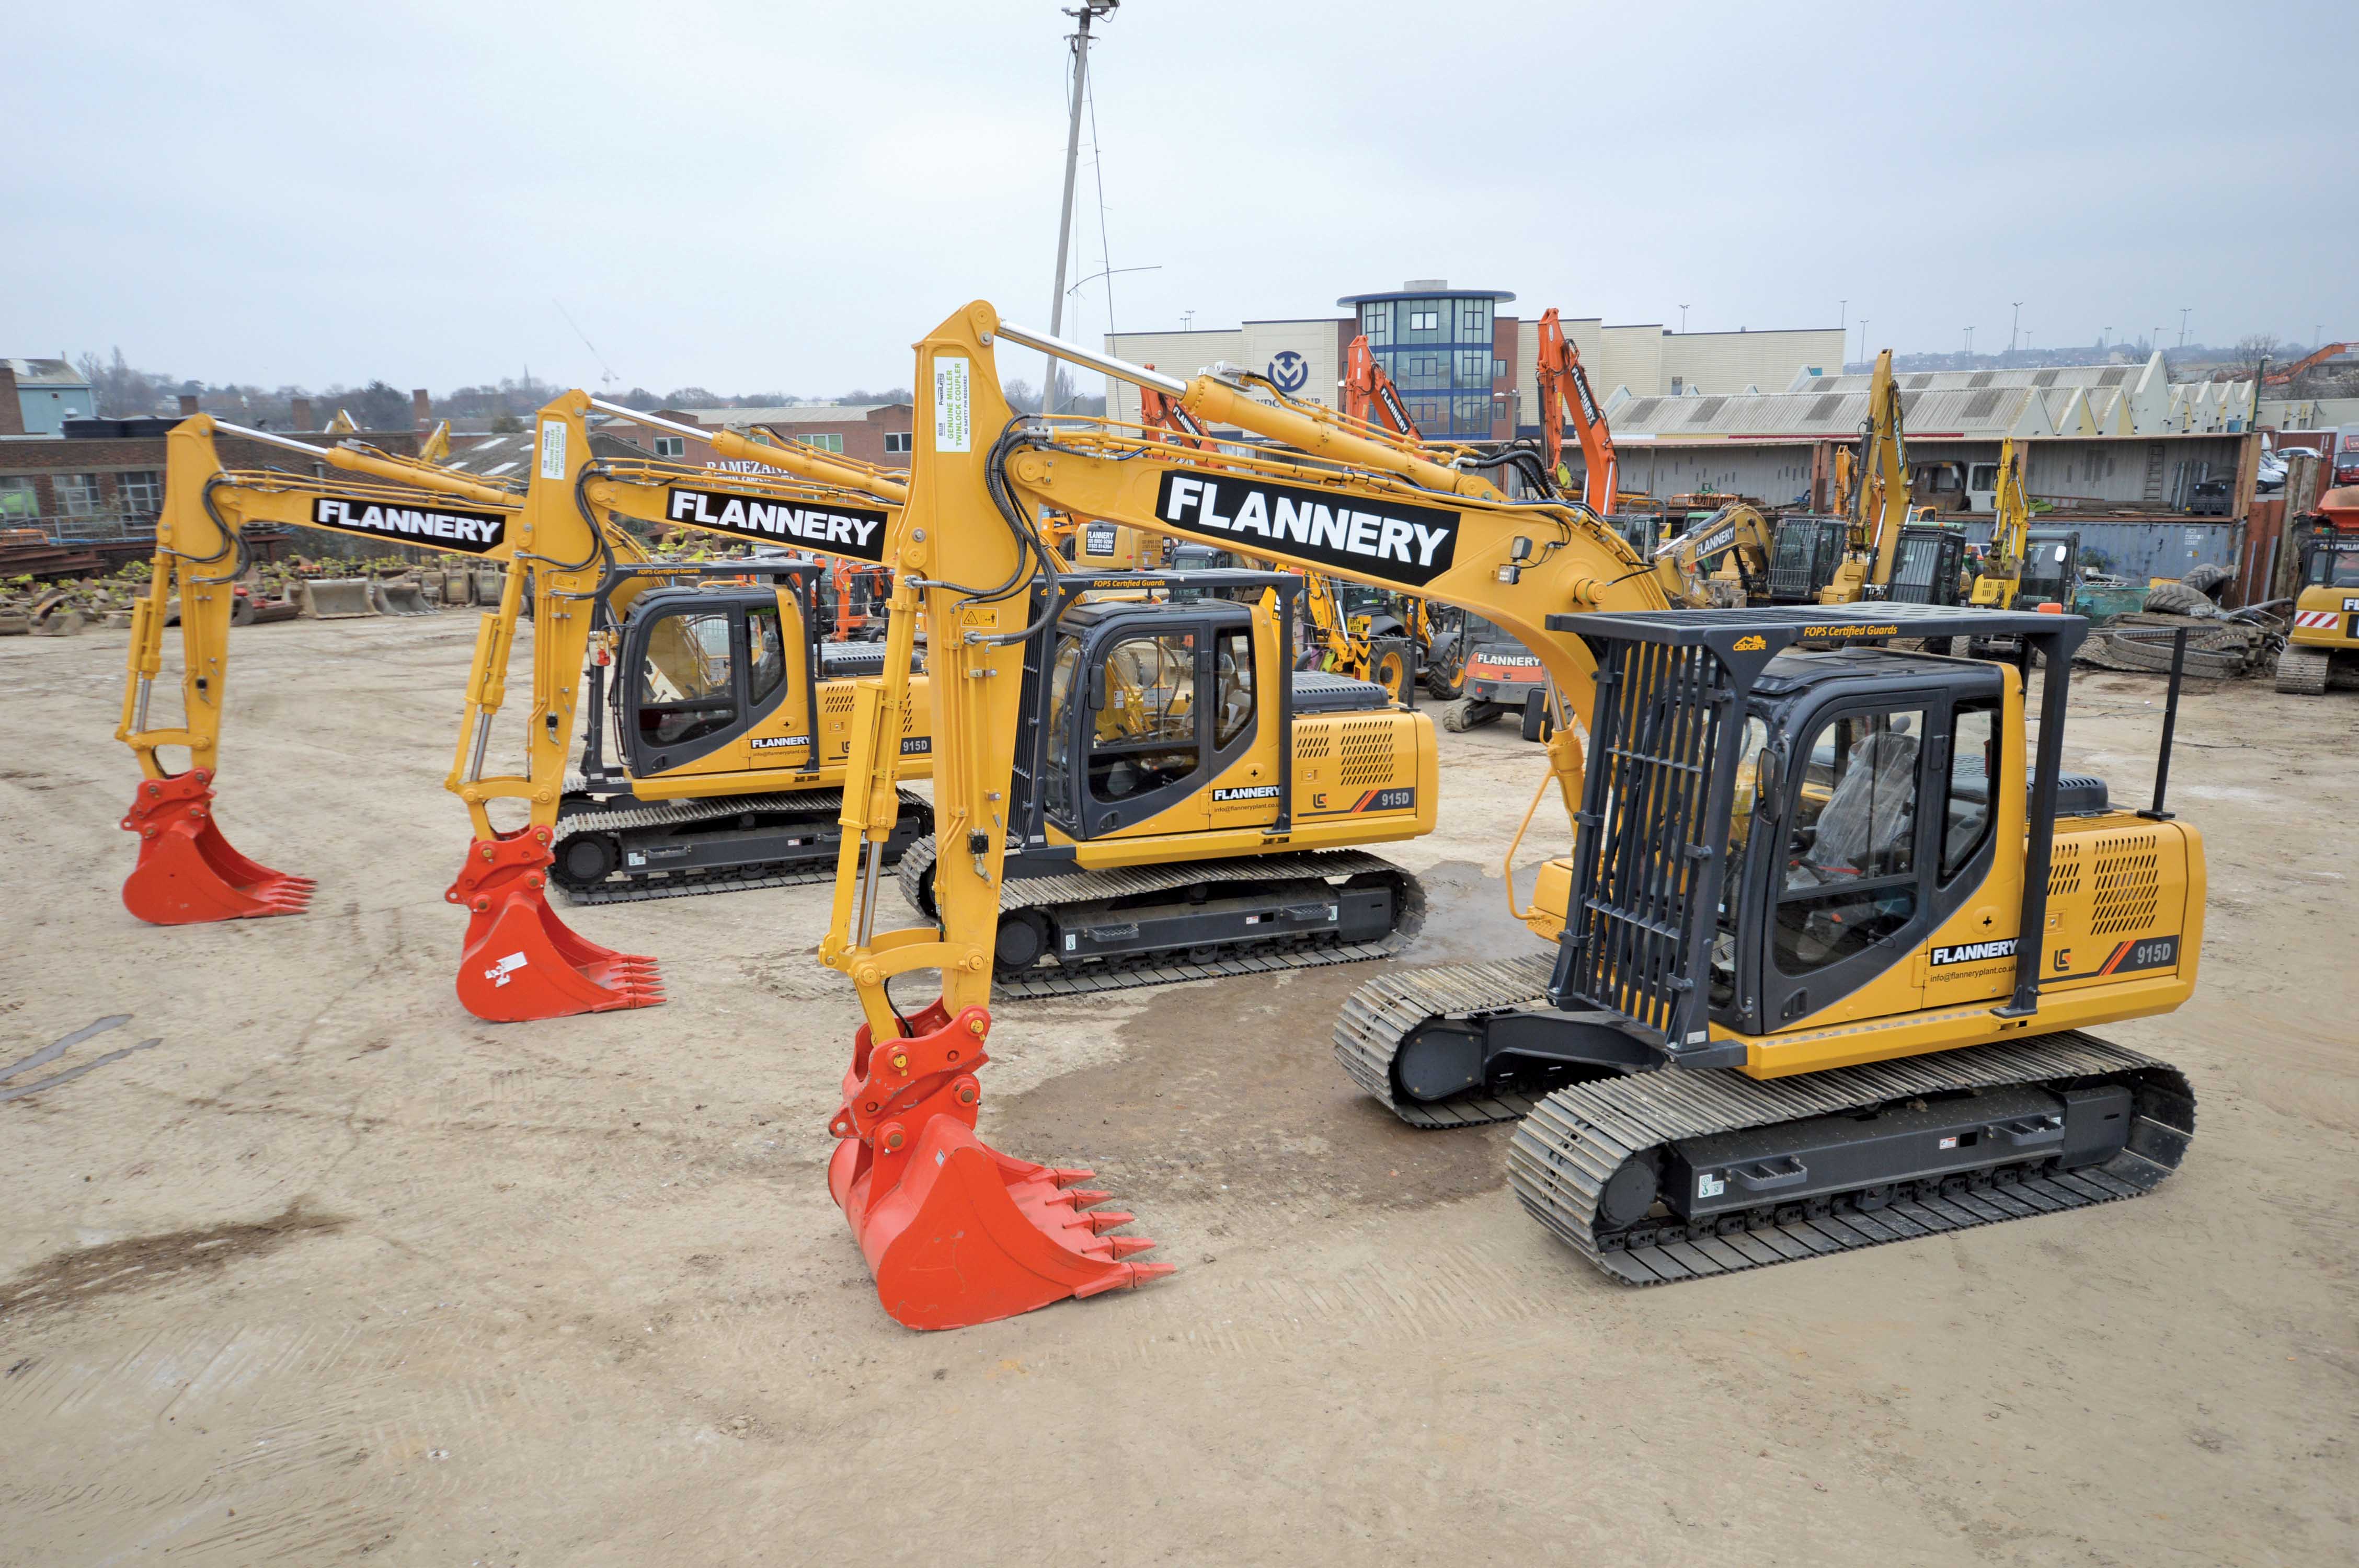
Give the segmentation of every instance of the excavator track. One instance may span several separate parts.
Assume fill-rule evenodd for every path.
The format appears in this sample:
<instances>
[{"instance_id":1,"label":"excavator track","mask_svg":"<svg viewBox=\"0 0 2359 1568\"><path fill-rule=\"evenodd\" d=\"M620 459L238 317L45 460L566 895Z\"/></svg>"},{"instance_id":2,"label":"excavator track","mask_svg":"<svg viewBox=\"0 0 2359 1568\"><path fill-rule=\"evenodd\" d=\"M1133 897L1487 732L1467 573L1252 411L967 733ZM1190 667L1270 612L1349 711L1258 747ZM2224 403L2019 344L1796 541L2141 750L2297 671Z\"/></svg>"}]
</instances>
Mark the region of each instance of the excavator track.
<instances>
[{"instance_id":1,"label":"excavator track","mask_svg":"<svg viewBox=\"0 0 2359 1568\"><path fill-rule=\"evenodd\" d=\"M2166 1064L2075 1031L1763 1082L1729 1070L1663 1070L1571 1085L1548 1095L1519 1125L1508 1147L1509 1183L1527 1212L1606 1274L1630 1285L1652 1285L1708 1277L2137 1196L2158 1185L2178 1166L2194 1133L2194 1099L2184 1075ZM2104 1161L2069 1171L2032 1154L2014 1164L1829 1194L1690 1220L1653 1209L1633 1224L1616 1227L1603 1215L1609 1184L1634 1161L1659 1160L1682 1141L1926 1101L2027 1087L2062 1092L2111 1086L2129 1089L2132 1119L2125 1144Z\"/></svg>"},{"instance_id":2,"label":"excavator track","mask_svg":"<svg viewBox=\"0 0 2359 1568\"><path fill-rule=\"evenodd\" d=\"M1485 963L1426 968L1384 974L1364 984L1344 1004L1334 1032L1334 1053L1350 1078L1408 1125L1427 1129L1458 1128L1517 1119L1531 1111L1540 1096L1515 1091L1471 1091L1439 1101L1420 1102L1397 1091L1392 1065L1400 1049L1419 1028L1440 1016L1473 1014L1544 1004L1555 961L1550 952Z\"/></svg>"},{"instance_id":3,"label":"excavator track","mask_svg":"<svg viewBox=\"0 0 2359 1568\"><path fill-rule=\"evenodd\" d=\"M644 901L830 881L835 874L837 820L842 804L840 789L813 790L664 801L612 808L571 809L557 823L552 879L570 903L580 905ZM752 813L789 815L796 821L774 827L778 838L820 839L822 843L781 844L781 856L710 867L627 869L627 857L635 844L647 849L674 840L679 827ZM567 879L568 844L588 833L615 836L624 853L624 880L609 878L587 886ZM901 821L914 827L930 822L930 807L925 800L900 791Z\"/></svg>"},{"instance_id":4,"label":"excavator track","mask_svg":"<svg viewBox=\"0 0 2359 1568\"><path fill-rule=\"evenodd\" d=\"M2327 651L2288 644L2280 652L2274 671L2274 688L2280 693L2314 696L2322 695L2328 687L2332 660Z\"/></svg>"},{"instance_id":5,"label":"excavator track","mask_svg":"<svg viewBox=\"0 0 2359 1568\"><path fill-rule=\"evenodd\" d=\"M1414 875L1381 857L1356 850L1326 850L1116 869L1003 881L1000 899L1002 914L1024 910L1050 911L1211 884L1245 889L1257 882L1281 883L1364 877L1387 878L1394 889L1394 928L1381 939L1342 944L1315 933L1124 956L1093 957L1073 965L1046 962L1016 973L1003 970L994 979L994 995L1005 1000L1029 1000L1373 960L1396 954L1422 926L1426 907L1424 890ZM936 918L925 873L933 866L935 842L929 837L912 845L900 860L897 875L904 898L927 918Z\"/></svg>"}]
</instances>

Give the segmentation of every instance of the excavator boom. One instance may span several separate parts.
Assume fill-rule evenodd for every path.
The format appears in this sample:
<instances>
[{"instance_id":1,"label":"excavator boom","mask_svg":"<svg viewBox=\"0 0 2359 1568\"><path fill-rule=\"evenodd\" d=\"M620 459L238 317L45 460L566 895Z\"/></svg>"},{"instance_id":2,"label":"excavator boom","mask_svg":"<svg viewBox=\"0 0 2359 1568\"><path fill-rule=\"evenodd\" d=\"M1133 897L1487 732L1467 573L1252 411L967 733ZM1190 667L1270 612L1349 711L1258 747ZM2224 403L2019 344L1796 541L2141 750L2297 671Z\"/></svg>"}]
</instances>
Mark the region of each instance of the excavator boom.
<instances>
[{"instance_id":1,"label":"excavator boom","mask_svg":"<svg viewBox=\"0 0 2359 1568\"><path fill-rule=\"evenodd\" d=\"M1543 445L1548 470L1552 476L1560 472L1564 422L1571 421L1584 460L1583 499L1592 511L1604 515L1615 510L1619 465L1607 421L1594 395L1574 345L1563 331L1558 308L1545 310L1539 323L1536 370L1538 387Z\"/></svg>"}]
</instances>

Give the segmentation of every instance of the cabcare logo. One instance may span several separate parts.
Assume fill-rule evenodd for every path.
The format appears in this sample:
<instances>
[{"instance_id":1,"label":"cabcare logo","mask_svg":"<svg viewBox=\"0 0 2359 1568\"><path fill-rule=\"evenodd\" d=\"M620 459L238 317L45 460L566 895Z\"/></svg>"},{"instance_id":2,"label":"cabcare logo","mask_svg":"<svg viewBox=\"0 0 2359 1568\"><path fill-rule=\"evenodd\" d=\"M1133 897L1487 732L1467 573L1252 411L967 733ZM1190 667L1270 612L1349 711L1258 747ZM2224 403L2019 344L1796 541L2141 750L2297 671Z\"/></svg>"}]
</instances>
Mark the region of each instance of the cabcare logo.
<instances>
[{"instance_id":1,"label":"cabcare logo","mask_svg":"<svg viewBox=\"0 0 2359 1568\"><path fill-rule=\"evenodd\" d=\"M1309 363L1303 356L1291 351L1282 351L1270 361L1267 369L1268 379L1282 392L1290 395L1299 391L1306 384L1309 375Z\"/></svg>"}]
</instances>

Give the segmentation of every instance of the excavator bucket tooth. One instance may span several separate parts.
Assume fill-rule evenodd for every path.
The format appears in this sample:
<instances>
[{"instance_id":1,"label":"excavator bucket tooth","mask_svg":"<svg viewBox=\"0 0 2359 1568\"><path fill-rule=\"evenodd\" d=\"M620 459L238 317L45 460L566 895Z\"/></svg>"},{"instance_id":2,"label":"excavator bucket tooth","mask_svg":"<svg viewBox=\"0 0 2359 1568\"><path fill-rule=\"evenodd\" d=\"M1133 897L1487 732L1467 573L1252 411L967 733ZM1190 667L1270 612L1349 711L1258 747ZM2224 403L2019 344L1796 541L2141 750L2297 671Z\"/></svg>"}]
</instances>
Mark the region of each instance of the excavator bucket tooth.
<instances>
[{"instance_id":1,"label":"excavator bucket tooth","mask_svg":"<svg viewBox=\"0 0 2359 1568\"><path fill-rule=\"evenodd\" d=\"M1074 1187L1065 1189L1057 1195L1053 1201L1063 1203L1079 1209L1105 1201L1112 1195L1108 1191Z\"/></svg>"},{"instance_id":2,"label":"excavator bucket tooth","mask_svg":"<svg viewBox=\"0 0 2359 1568\"><path fill-rule=\"evenodd\" d=\"M1121 1211L1097 1211L1077 1217L1077 1223L1084 1225L1094 1234L1100 1235L1132 1222L1136 1217L1131 1213Z\"/></svg>"},{"instance_id":3,"label":"excavator bucket tooth","mask_svg":"<svg viewBox=\"0 0 2359 1568\"><path fill-rule=\"evenodd\" d=\"M1130 1257L1154 1249L1158 1244L1151 1238L1126 1237L1107 1238L1113 1258L1117 1260Z\"/></svg>"},{"instance_id":4,"label":"excavator bucket tooth","mask_svg":"<svg viewBox=\"0 0 2359 1568\"><path fill-rule=\"evenodd\" d=\"M549 829L537 827L471 845L465 867L444 896L470 913L456 986L462 1004L474 1016L491 1022L517 1022L658 1005L666 1000L656 958L621 953L590 942L566 925L547 903Z\"/></svg>"},{"instance_id":5,"label":"excavator bucket tooth","mask_svg":"<svg viewBox=\"0 0 2359 1568\"><path fill-rule=\"evenodd\" d=\"M986 1011L973 1007L950 1019L939 1003L908 1021L908 1036L874 1045L864 1027L844 1085L844 1103L831 1124L842 1140L831 1162L830 1184L875 1280L881 1304L899 1323L917 1329L955 1328L1004 1319L1063 1300L1138 1285L1172 1270L1167 1265L1124 1262L1096 1232L1130 1220L1130 1215L1078 1215L1071 1185L1092 1173L1019 1161L993 1149L976 1136L973 1070L986 1059L975 1044L989 1033Z\"/></svg>"},{"instance_id":6,"label":"excavator bucket tooth","mask_svg":"<svg viewBox=\"0 0 2359 1568\"><path fill-rule=\"evenodd\" d=\"M138 920L159 925L194 924L301 914L308 904L316 882L263 866L235 850L222 833L212 809L212 770L197 769L168 778L144 781L120 827L139 835L137 861L121 889L124 904Z\"/></svg>"}]
</instances>

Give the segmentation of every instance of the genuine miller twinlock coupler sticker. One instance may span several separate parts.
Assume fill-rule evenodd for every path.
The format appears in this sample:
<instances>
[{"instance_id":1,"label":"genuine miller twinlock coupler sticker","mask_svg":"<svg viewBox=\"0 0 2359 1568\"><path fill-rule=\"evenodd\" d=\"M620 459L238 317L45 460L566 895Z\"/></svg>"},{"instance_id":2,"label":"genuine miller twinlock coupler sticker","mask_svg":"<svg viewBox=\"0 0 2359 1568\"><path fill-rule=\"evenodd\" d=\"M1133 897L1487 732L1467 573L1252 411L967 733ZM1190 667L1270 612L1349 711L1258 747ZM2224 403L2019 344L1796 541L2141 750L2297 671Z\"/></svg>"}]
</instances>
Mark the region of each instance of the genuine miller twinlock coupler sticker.
<instances>
[{"instance_id":1,"label":"genuine miller twinlock coupler sticker","mask_svg":"<svg viewBox=\"0 0 2359 1568\"><path fill-rule=\"evenodd\" d=\"M668 492L666 520L753 538L789 542L812 550L873 562L884 560L887 514L880 510L843 506L810 506L723 492L675 487Z\"/></svg>"},{"instance_id":2,"label":"genuine miller twinlock coupler sticker","mask_svg":"<svg viewBox=\"0 0 2359 1568\"><path fill-rule=\"evenodd\" d=\"M1158 485L1157 516L1186 531L1218 535L1252 554L1279 553L1396 582L1422 587L1451 567L1461 518L1454 511L1393 502L1343 497L1329 492L1227 476L1210 477L1174 470L1163 474Z\"/></svg>"},{"instance_id":3,"label":"genuine miller twinlock coupler sticker","mask_svg":"<svg viewBox=\"0 0 2359 1568\"><path fill-rule=\"evenodd\" d=\"M505 538L506 514L434 508L408 507L324 496L314 499L312 521L316 525L350 532L364 532L419 545L481 555L499 546Z\"/></svg>"}]
</instances>

